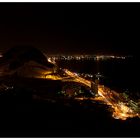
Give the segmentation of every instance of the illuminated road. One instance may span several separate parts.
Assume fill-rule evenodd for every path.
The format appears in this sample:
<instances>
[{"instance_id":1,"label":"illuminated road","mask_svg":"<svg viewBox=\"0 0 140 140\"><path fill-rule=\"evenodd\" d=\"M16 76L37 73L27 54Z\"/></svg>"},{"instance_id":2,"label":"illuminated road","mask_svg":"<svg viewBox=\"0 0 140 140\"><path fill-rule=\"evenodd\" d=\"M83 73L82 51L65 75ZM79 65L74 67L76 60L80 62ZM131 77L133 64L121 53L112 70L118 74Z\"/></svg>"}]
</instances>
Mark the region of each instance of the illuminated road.
<instances>
[{"instance_id":1,"label":"illuminated road","mask_svg":"<svg viewBox=\"0 0 140 140\"><path fill-rule=\"evenodd\" d=\"M128 103L131 101L128 98L127 102L122 95L102 85L98 85L98 95L100 96L93 98L94 97L90 98L92 100L101 101L108 105L112 107L113 110L112 114L112 118L113 117L116 119L126 120L127 118L140 117L140 111L136 111L138 110L136 109L140 107L136 105L135 107L131 105L133 104ZM67 78L59 77L62 81L72 81L76 82L81 83L84 85L89 86L87 87L91 88L91 81L85 79L79 76L75 73L72 72L67 69L63 69L63 70L67 76ZM86 100L86 98L82 97L84 98L79 97L81 98L74 98L77 100ZM53 80L56 79L56 78L53 79L53 76L52 78Z\"/></svg>"},{"instance_id":2,"label":"illuminated road","mask_svg":"<svg viewBox=\"0 0 140 140\"><path fill-rule=\"evenodd\" d=\"M64 70L66 74L70 77L74 79L73 81L81 83L91 88L91 81L89 81L85 79L80 77L74 73L66 69Z\"/></svg>"},{"instance_id":3,"label":"illuminated road","mask_svg":"<svg viewBox=\"0 0 140 140\"><path fill-rule=\"evenodd\" d=\"M114 111L113 112L112 116L117 119L120 119L125 120L130 117L131 118L136 117L136 116L140 117L140 114L135 112L129 107L126 104L124 100L123 102L123 99L119 93L114 92L116 91L111 91L110 89L100 85L98 87L98 94L103 98L100 98L100 101L102 101L106 103L108 105L112 107ZM89 87L91 88L91 81L89 81L76 75L68 70L65 70L66 74L67 74L71 77L73 77L76 79L73 81L78 82L84 84ZM98 100L98 98L90 98L93 100Z\"/></svg>"}]
</instances>

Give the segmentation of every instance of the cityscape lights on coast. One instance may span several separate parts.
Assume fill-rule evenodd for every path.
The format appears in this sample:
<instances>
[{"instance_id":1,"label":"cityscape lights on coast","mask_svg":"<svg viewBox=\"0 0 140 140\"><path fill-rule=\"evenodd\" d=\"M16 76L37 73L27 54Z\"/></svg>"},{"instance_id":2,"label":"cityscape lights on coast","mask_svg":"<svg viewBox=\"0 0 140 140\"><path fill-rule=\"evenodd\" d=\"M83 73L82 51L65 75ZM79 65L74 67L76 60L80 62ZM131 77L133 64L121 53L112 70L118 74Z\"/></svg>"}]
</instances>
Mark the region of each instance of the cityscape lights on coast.
<instances>
[{"instance_id":1,"label":"cityscape lights on coast","mask_svg":"<svg viewBox=\"0 0 140 140\"><path fill-rule=\"evenodd\" d=\"M111 88L106 87L103 85L98 84L98 92L95 94L98 94L94 97L84 98L86 97L76 97L73 99L78 100L88 100L86 99L93 101L100 101L109 106L113 109L111 109L112 113L112 117L116 119L126 120L128 118L139 117L140 119L140 103L138 101L134 101L130 99L125 94L117 93L116 91L109 89ZM63 77L65 78L58 76L58 77L51 75L53 76L45 77L54 80L61 79L63 81L73 81L79 83L80 83L91 89L92 89L91 83L93 83L93 81L92 80L88 80L82 77L76 73L71 71L67 69L63 69L64 72L67 77ZM51 63L51 60L50 61Z\"/></svg>"},{"instance_id":2,"label":"cityscape lights on coast","mask_svg":"<svg viewBox=\"0 0 140 140\"><path fill-rule=\"evenodd\" d=\"M49 55L48 57L53 60L88 60L92 59L96 60L100 60L115 59L126 59L126 57L131 57L129 56L121 56L107 55Z\"/></svg>"}]
</instances>

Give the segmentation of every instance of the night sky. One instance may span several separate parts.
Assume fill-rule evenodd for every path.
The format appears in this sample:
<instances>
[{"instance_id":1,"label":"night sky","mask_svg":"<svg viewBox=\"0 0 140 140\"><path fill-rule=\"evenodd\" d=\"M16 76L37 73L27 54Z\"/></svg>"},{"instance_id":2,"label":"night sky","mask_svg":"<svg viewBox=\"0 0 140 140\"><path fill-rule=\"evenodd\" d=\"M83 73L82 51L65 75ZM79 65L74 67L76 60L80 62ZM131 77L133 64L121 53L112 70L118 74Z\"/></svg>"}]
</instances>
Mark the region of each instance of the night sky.
<instances>
[{"instance_id":1,"label":"night sky","mask_svg":"<svg viewBox=\"0 0 140 140\"><path fill-rule=\"evenodd\" d=\"M11 47L18 45L20 46L29 45L39 48L44 51L48 54L110 54L137 54L139 53L138 49L140 45L140 3L0 3L0 50L4 51Z\"/></svg>"}]
</instances>

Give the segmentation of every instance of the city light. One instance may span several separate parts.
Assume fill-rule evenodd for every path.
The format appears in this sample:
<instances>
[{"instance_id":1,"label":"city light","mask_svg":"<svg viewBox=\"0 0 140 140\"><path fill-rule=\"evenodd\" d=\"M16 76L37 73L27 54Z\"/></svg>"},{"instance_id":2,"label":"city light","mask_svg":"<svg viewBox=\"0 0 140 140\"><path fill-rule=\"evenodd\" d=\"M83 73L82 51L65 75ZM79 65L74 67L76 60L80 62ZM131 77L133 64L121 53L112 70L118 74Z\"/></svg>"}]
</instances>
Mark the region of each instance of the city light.
<instances>
[{"instance_id":1,"label":"city light","mask_svg":"<svg viewBox=\"0 0 140 140\"><path fill-rule=\"evenodd\" d=\"M116 59L124 59L130 56L120 56L106 55L49 55L51 56L47 56L49 57L48 61L52 60L56 61L54 60L88 60L93 59L98 61L101 60Z\"/></svg>"},{"instance_id":2,"label":"city light","mask_svg":"<svg viewBox=\"0 0 140 140\"><path fill-rule=\"evenodd\" d=\"M102 85L98 85L98 96L94 97L94 98L92 97L88 98L88 100L104 102L102 103L106 104L111 107L113 111L112 112L112 117L116 119L126 120L127 118L140 117L140 111L136 109L139 108L137 103L136 103L128 98L129 97L125 98L125 94L121 94L114 91L110 89L109 88ZM44 78L55 80L61 80L65 82L66 81L71 81L79 83L87 87L92 90L91 83L91 82L95 83L91 80L89 80L85 79L78 74L67 69L63 69L64 74L65 72L66 77L59 76L53 75L46 75L46 77ZM87 98L85 97L76 97L75 100L87 100ZM47 60L51 63L54 63L51 59ZM100 75L100 73L97 74Z\"/></svg>"}]
</instances>

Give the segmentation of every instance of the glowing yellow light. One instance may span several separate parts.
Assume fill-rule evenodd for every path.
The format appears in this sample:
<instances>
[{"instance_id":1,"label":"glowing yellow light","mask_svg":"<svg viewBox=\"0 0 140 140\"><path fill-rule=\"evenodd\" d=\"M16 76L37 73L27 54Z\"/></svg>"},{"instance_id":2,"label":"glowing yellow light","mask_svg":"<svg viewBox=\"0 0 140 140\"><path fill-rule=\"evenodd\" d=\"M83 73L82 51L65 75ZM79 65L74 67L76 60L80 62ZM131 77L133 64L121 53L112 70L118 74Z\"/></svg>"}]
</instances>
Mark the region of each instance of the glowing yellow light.
<instances>
[{"instance_id":1,"label":"glowing yellow light","mask_svg":"<svg viewBox=\"0 0 140 140\"><path fill-rule=\"evenodd\" d=\"M136 117L136 116L140 117L140 115L137 111L136 114L131 108L127 106L129 104L126 104L122 97L117 92L113 91L108 88L101 85L99 85L98 88L98 97L93 97L87 99L98 101L101 101L106 104L112 107L112 117L116 118L114 119L119 119L126 120L128 118ZM44 72L45 76L46 79L57 80L67 81L71 81L71 80L75 82L81 83L91 88L91 81L85 79L66 69L64 69L64 71L67 76L68 77L62 77L58 75L52 75L48 73L52 73L50 71ZM76 100L85 100L88 98L84 97L75 97ZM49 62L53 62L49 59L48 60Z\"/></svg>"}]
</instances>

